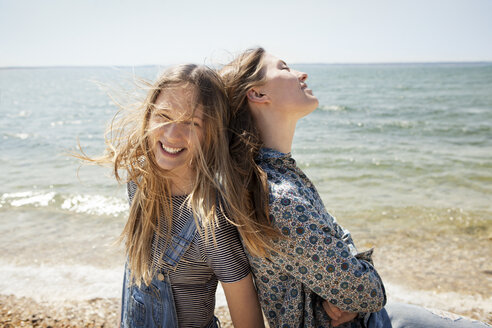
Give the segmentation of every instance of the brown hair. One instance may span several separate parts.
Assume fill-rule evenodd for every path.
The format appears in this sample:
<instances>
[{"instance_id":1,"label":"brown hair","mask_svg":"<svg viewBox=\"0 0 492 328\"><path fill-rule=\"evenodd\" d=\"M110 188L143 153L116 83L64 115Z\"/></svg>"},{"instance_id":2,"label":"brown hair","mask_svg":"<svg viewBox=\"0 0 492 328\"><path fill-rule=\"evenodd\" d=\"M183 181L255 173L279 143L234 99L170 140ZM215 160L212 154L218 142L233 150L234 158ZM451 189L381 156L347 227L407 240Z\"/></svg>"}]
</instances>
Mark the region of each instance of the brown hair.
<instances>
[{"instance_id":1,"label":"brown hair","mask_svg":"<svg viewBox=\"0 0 492 328\"><path fill-rule=\"evenodd\" d=\"M266 51L262 48L248 49L239 55L231 62L223 67L219 72L224 82L232 113L232 118L229 126L230 132L230 150L232 158L245 186L244 196L251 209L253 221L250 225L254 228L244 233L240 225L238 228L249 251L256 255L265 255L266 248L272 250L271 245L272 239L277 239L282 236L272 225L268 207L269 193L266 174L255 161L263 144L249 107L247 93L251 88L265 83L265 71L263 67L263 56ZM250 236L252 231L260 231L261 235Z\"/></svg>"}]
</instances>

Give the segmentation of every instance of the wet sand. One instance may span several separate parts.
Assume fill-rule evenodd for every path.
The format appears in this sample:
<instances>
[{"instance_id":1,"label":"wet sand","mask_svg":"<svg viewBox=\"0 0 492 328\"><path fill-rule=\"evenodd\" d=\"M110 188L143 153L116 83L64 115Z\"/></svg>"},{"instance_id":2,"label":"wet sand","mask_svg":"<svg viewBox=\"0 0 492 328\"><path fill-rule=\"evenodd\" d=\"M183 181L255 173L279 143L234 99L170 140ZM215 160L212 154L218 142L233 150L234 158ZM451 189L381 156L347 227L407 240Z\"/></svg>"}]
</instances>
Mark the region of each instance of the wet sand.
<instances>
[{"instance_id":1,"label":"wet sand","mask_svg":"<svg viewBox=\"0 0 492 328\"><path fill-rule=\"evenodd\" d=\"M389 301L403 302L451 312L492 324L492 225L488 215L470 215L456 211L448 211L447 215L420 210L409 212L388 211L376 213L364 213L369 220L356 222L354 217L350 215L343 216L343 220L339 220L342 225L350 227L351 232L359 251L375 247L373 258L374 264L384 281Z\"/></svg>"}]
</instances>

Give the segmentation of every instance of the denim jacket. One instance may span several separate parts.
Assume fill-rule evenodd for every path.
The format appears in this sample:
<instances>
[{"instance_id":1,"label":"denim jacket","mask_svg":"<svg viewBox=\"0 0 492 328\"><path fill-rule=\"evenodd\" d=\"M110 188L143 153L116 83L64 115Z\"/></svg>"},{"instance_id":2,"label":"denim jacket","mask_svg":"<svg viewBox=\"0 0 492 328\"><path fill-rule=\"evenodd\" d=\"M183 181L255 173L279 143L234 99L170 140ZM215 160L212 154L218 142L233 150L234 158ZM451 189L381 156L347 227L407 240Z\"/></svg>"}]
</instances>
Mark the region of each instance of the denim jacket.
<instances>
[{"instance_id":1,"label":"denim jacket","mask_svg":"<svg viewBox=\"0 0 492 328\"><path fill-rule=\"evenodd\" d=\"M130 271L125 264L125 272L122 295L121 328L128 328L144 327L149 328L159 328L164 327L177 328L178 324L176 310L168 272L163 270L156 272L151 282L147 287L142 281L139 287L135 282L130 282ZM163 255L162 259L170 269L174 269L183 255L190 245L197 231L194 219L191 217L190 219L179 235L174 235L170 244Z\"/></svg>"}]
</instances>

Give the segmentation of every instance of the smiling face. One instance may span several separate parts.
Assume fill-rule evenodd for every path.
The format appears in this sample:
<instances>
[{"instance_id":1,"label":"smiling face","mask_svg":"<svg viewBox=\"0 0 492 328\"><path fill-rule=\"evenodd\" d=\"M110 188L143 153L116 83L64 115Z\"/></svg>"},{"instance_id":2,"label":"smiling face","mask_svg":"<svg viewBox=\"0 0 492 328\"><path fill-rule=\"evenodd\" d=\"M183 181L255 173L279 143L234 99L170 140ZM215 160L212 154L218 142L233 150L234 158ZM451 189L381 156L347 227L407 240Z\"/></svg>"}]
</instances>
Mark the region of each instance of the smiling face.
<instances>
[{"instance_id":1,"label":"smiling face","mask_svg":"<svg viewBox=\"0 0 492 328\"><path fill-rule=\"evenodd\" d=\"M291 115L297 119L310 113L318 107L318 100L313 94L312 90L308 88L306 82L308 74L289 68L285 62L266 52L263 57L263 66L265 73L266 83L258 88L261 94L267 95L272 107L279 111L283 112L287 115Z\"/></svg>"},{"instance_id":2,"label":"smiling face","mask_svg":"<svg viewBox=\"0 0 492 328\"><path fill-rule=\"evenodd\" d=\"M174 174L173 184L185 184L194 177L195 171L191 164L194 153L197 147L200 147L203 139L203 110L199 107L194 110L194 90L190 87L183 86L163 89L157 98L149 120L149 142L157 164L161 169L169 171Z\"/></svg>"}]
</instances>

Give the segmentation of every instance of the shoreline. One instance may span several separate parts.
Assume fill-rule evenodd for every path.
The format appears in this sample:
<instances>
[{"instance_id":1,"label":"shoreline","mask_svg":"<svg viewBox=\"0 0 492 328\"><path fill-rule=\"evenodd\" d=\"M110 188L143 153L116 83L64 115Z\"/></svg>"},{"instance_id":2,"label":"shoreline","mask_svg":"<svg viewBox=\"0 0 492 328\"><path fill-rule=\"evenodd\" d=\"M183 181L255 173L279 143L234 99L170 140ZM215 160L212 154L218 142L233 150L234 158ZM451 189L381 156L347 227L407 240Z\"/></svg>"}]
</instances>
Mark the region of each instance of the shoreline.
<instances>
[{"instance_id":1,"label":"shoreline","mask_svg":"<svg viewBox=\"0 0 492 328\"><path fill-rule=\"evenodd\" d=\"M120 298L97 298L86 300L42 301L37 301L29 297L18 297L14 295L0 295L0 326L5 328L18 327L58 327L62 328L73 327L117 327L120 310ZM472 295L463 295L456 293L449 293L437 294L431 291L411 290L392 284L387 284L388 300L395 302L405 302L423 306L436 310L447 311L492 325L492 298L486 299ZM223 328L233 327L227 306L217 304L215 314L219 319ZM449 302L458 298L460 302Z\"/></svg>"}]
</instances>

